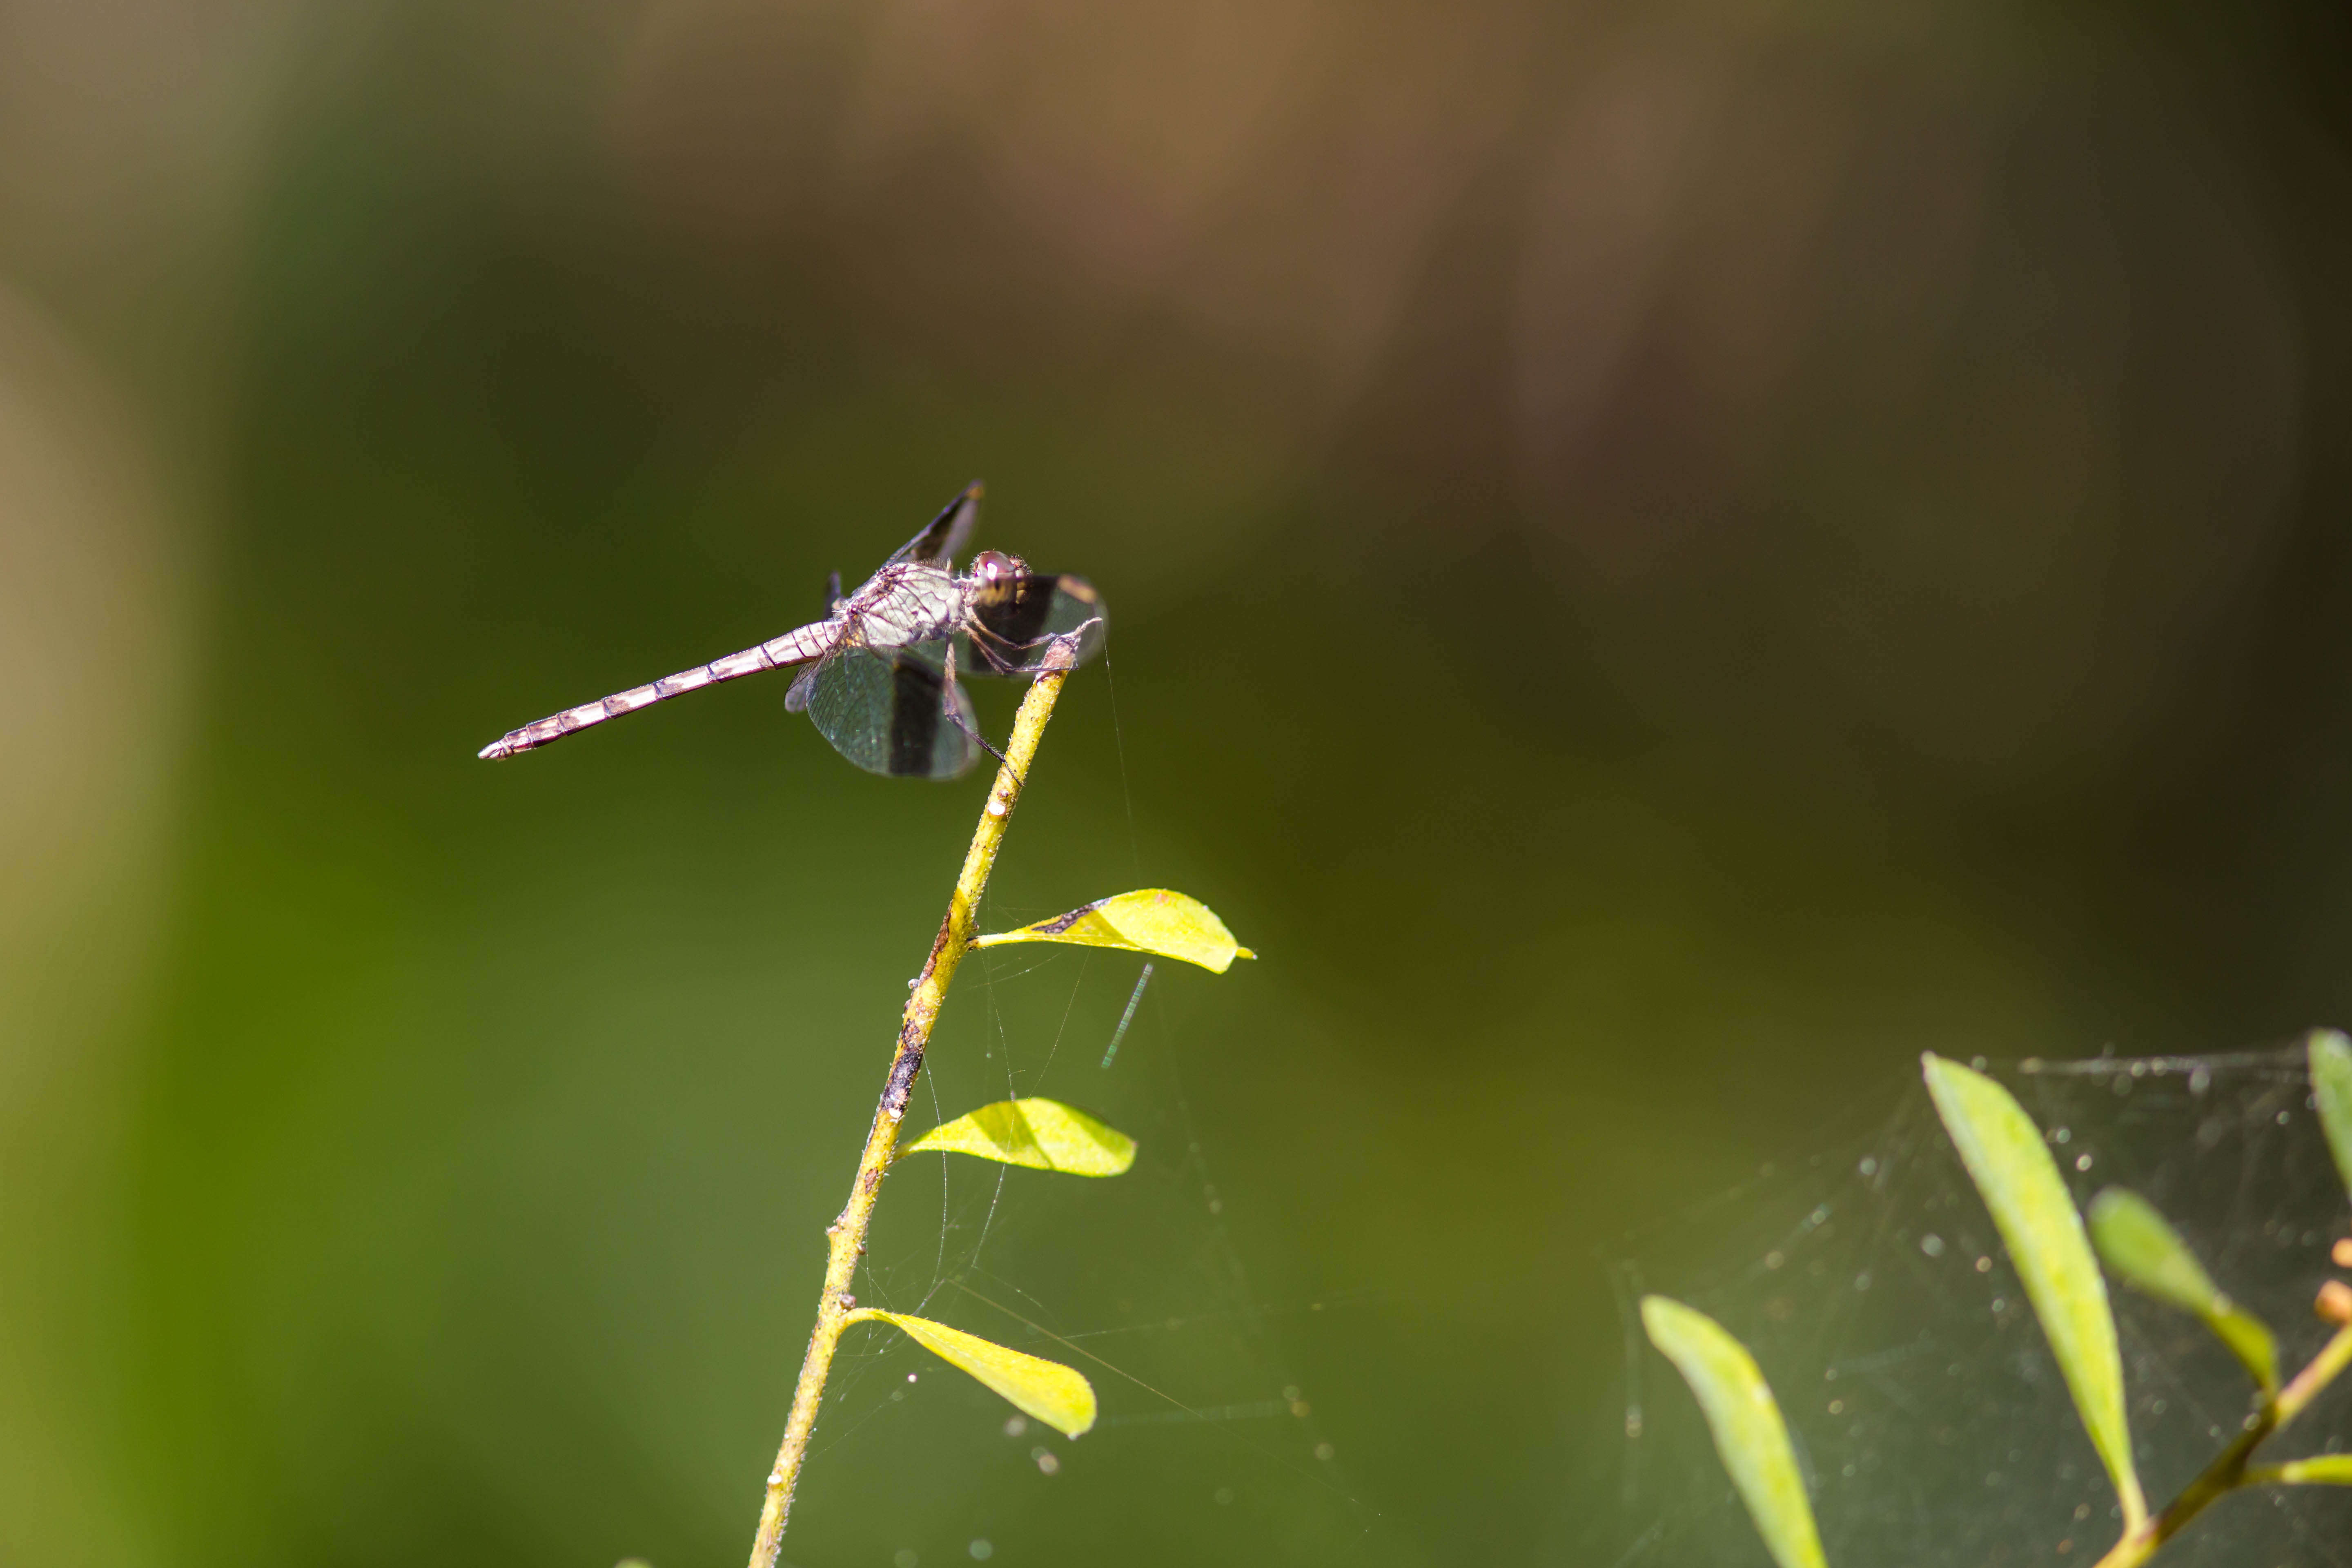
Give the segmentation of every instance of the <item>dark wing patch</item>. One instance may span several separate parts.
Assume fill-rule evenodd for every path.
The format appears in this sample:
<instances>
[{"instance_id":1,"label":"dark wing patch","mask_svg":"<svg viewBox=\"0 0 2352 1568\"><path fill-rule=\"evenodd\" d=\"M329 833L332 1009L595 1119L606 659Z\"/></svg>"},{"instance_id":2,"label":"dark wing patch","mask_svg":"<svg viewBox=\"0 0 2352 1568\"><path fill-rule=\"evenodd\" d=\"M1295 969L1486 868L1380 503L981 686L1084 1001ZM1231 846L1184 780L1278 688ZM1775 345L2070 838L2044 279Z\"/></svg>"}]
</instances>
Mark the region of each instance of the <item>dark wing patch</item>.
<instances>
[{"instance_id":1,"label":"dark wing patch","mask_svg":"<svg viewBox=\"0 0 2352 1568\"><path fill-rule=\"evenodd\" d=\"M808 674L806 692L795 689L816 727L844 757L865 771L893 776L950 778L966 772L979 754L969 699L943 670L944 643L884 652L859 645L844 646Z\"/></svg>"},{"instance_id":2,"label":"dark wing patch","mask_svg":"<svg viewBox=\"0 0 2352 1568\"><path fill-rule=\"evenodd\" d=\"M889 558L890 563L911 560L950 566L971 536L983 488L982 482L975 479L929 523Z\"/></svg>"},{"instance_id":3,"label":"dark wing patch","mask_svg":"<svg viewBox=\"0 0 2352 1568\"><path fill-rule=\"evenodd\" d=\"M1106 612L1098 595L1086 580L1072 575L1032 574L1010 577L980 593L971 608L969 635L971 656L963 666L971 672L1004 675L1034 672L1054 638L1077 634L1079 660L1088 658L1099 648L1106 631Z\"/></svg>"}]
</instances>

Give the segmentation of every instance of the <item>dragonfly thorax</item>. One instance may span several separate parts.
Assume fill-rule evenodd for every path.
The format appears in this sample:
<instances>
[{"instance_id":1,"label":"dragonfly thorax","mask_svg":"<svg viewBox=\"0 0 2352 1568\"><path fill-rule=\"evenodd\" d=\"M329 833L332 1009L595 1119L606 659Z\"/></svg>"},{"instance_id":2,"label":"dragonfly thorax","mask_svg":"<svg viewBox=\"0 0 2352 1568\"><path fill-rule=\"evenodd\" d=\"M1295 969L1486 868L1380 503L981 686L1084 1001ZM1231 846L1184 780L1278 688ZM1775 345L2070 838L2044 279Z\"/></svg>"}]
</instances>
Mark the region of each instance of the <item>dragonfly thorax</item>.
<instances>
[{"instance_id":1,"label":"dragonfly thorax","mask_svg":"<svg viewBox=\"0 0 2352 1568\"><path fill-rule=\"evenodd\" d=\"M963 588L950 572L927 563L903 563L879 575L848 605L848 617L859 629L866 646L880 647L937 641L950 636L961 626L966 599Z\"/></svg>"}]
</instances>

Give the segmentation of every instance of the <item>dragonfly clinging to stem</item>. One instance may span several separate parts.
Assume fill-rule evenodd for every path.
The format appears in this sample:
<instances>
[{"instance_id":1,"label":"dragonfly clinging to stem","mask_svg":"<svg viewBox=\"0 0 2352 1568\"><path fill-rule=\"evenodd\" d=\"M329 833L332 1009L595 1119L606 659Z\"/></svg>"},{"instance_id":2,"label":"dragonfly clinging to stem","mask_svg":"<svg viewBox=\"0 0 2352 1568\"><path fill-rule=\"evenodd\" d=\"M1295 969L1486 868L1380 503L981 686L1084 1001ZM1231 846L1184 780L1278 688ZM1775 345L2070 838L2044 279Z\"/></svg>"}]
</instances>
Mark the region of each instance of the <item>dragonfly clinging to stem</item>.
<instances>
[{"instance_id":1,"label":"dragonfly clinging to stem","mask_svg":"<svg viewBox=\"0 0 2352 1568\"><path fill-rule=\"evenodd\" d=\"M825 617L732 655L561 712L509 732L478 753L486 760L508 757L686 692L777 668L804 666L785 697L789 710L804 710L840 754L866 771L890 775L947 778L961 774L987 750L958 674L1012 676L1036 672L1055 656L1080 662L1098 648L1105 634L1104 605L1088 582L1072 575L1032 573L1017 556L982 550L961 575L952 564L975 522L982 486L974 482L852 594L841 595L835 577Z\"/></svg>"}]
</instances>

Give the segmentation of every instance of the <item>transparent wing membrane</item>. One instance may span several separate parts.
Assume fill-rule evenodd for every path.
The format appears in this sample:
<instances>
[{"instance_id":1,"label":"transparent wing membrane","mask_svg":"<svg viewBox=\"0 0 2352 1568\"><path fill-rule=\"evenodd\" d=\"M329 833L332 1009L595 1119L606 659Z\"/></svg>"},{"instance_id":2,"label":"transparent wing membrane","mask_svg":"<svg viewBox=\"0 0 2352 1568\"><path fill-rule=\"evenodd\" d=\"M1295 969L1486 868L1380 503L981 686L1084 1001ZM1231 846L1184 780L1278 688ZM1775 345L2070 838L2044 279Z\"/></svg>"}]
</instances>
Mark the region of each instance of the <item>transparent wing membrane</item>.
<instances>
[{"instance_id":1,"label":"transparent wing membrane","mask_svg":"<svg viewBox=\"0 0 2352 1568\"><path fill-rule=\"evenodd\" d=\"M979 753L975 719L968 699L946 671L944 641L883 651L861 645L845 645L797 682L788 699L798 698L818 730L843 756L865 771L892 776L950 778L968 771Z\"/></svg>"},{"instance_id":2,"label":"transparent wing membrane","mask_svg":"<svg viewBox=\"0 0 2352 1568\"><path fill-rule=\"evenodd\" d=\"M911 560L950 565L971 536L983 486L976 480L957 496L934 520L890 557L888 564Z\"/></svg>"}]
</instances>

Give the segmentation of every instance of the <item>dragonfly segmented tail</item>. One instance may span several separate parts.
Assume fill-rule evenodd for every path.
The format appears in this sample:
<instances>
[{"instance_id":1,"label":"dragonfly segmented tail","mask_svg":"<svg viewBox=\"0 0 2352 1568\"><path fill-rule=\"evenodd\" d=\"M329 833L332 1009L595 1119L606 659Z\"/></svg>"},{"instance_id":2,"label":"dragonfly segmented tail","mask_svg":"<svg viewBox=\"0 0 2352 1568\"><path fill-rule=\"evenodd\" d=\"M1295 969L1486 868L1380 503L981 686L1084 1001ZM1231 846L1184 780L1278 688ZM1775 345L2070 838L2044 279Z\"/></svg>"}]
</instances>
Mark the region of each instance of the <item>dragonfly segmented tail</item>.
<instances>
[{"instance_id":1,"label":"dragonfly segmented tail","mask_svg":"<svg viewBox=\"0 0 2352 1568\"><path fill-rule=\"evenodd\" d=\"M773 668L807 663L822 656L840 636L841 622L830 621L807 625L761 644L655 681L562 711L511 731L480 750L478 757L495 760L528 751L604 721L698 689Z\"/></svg>"}]
</instances>

